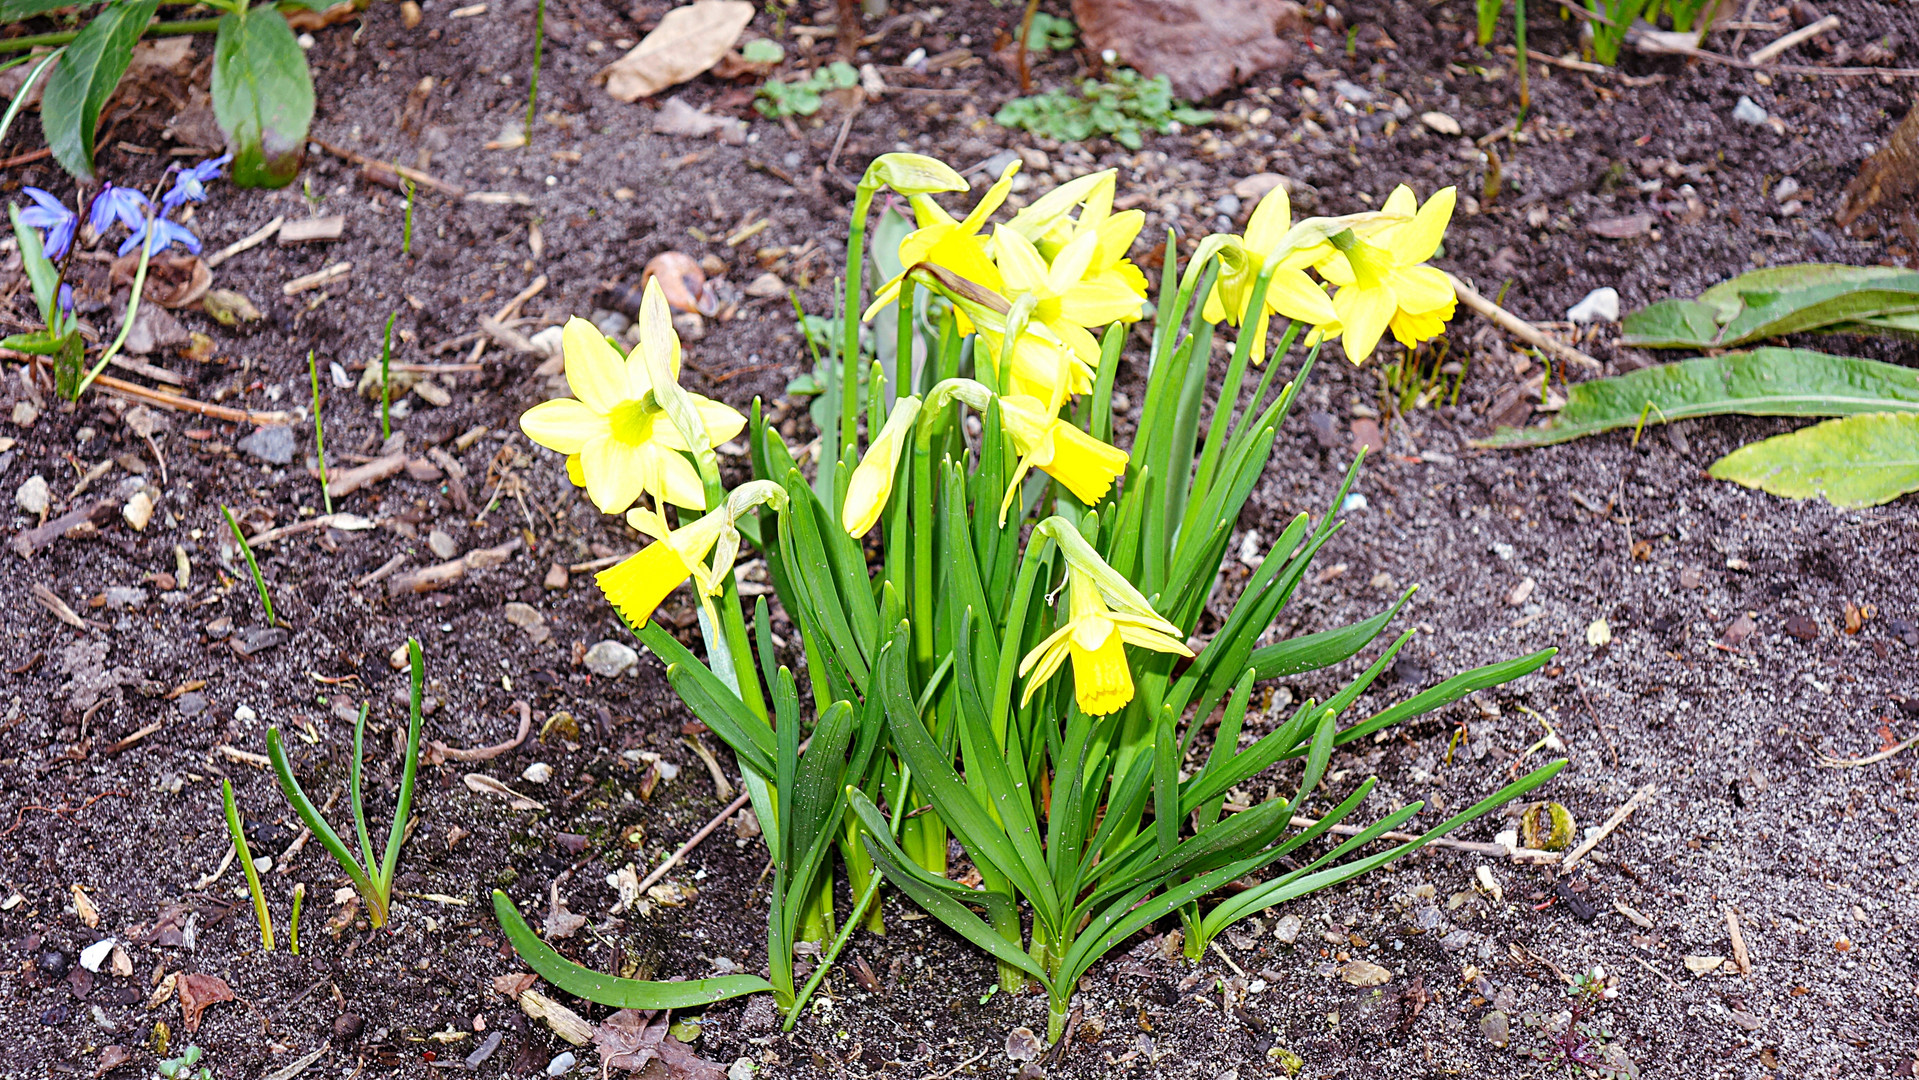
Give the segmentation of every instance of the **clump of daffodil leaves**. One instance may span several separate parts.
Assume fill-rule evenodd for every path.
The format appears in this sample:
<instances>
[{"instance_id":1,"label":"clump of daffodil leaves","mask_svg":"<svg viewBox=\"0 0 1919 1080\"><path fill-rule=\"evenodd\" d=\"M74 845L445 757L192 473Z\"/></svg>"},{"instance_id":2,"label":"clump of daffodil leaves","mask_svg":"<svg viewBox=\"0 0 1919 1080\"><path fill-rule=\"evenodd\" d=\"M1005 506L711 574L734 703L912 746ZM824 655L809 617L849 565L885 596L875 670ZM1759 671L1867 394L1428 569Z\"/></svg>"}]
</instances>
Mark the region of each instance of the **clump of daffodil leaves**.
<instances>
[{"instance_id":1,"label":"clump of daffodil leaves","mask_svg":"<svg viewBox=\"0 0 1919 1080\"><path fill-rule=\"evenodd\" d=\"M1388 332L1405 347L1442 333L1455 308L1447 277L1429 265L1453 212L1452 188L1421 201L1400 186L1378 211L1293 221L1283 187L1261 199L1242 234L1204 236L1181 270L1174 234L1156 285L1130 259L1146 217L1115 208L1115 171L1064 181L1009 214L1016 161L962 213L968 182L935 158L891 153L872 162L857 190L849 230L841 357L858 364L860 321L897 304L897 347L864 377L843 360L826 389L830 417L810 474L753 402L748 417L678 387L680 348L657 285L646 292L637 347L626 357L579 318L564 329L566 375L574 396L534 406L521 421L529 437L568 458L569 475L604 512L623 512L646 546L597 578L611 605L661 661L687 708L734 749L775 861L767 980L656 984L612 979L576 968L537 940L503 893L495 902L523 956L563 988L612 1005L717 997L770 989L793 1020L814 983L793 987L794 943L831 937L820 973L857 925L884 932L871 901L881 879L997 960L1004 989L1042 988L1051 1040L1060 1038L1079 977L1105 953L1162 919L1178 917L1192 959L1232 922L1378 867L1546 782L1565 762L1552 762L1409 839L1383 839L1423 810L1420 802L1335 833L1373 788L1327 771L1335 749L1542 666L1552 649L1465 672L1392 703L1356 707L1413 633L1405 630L1331 696L1269 713L1253 706L1259 682L1331 667L1372 645L1412 594L1360 623L1259 645L1339 521L1335 512L1290 521L1234 596L1219 569L1301 382L1328 341L1362 364ZM804 665L807 701L777 656L764 597L748 613L732 580L743 541L758 549ZM884 189L904 199L915 225L896 241L898 273L868 290L864 246L871 202ZM1128 362L1147 372L1141 411L1129 446L1114 438L1113 382ZM706 656L701 659L650 616L690 581ZM711 449L745 431L755 479L722 491ZM948 878L947 838L957 838L980 876L977 889ZM859 903L835 931L833 847ZM1271 769L1267 799L1226 812L1226 794ZM1218 326L1239 328L1223 372L1209 365ZM1290 380L1274 378L1302 334L1307 351ZM1129 347L1129 327L1146 318L1150 345ZM1356 459L1332 506L1341 506L1361 464Z\"/></svg>"}]
</instances>

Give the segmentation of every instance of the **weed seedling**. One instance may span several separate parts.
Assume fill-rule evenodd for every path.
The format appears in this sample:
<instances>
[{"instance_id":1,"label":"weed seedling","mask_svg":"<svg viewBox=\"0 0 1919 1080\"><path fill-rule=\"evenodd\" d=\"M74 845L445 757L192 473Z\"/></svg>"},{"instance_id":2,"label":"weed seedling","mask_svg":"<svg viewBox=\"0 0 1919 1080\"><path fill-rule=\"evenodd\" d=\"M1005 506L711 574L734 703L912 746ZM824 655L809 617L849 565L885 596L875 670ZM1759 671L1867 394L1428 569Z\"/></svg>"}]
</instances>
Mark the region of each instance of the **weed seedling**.
<instances>
[{"instance_id":1,"label":"weed seedling","mask_svg":"<svg viewBox=\"0 0 1919 1080\"><path fill-rule=\"evenodd\" d=\"M858 70L843 61L836 61L816 70L804 78L792 81L769 80L758 89L755 107L762 115L771 118L814 115L823 105L822 95L833 90L850 88L859 84Z\"/></svg>"},{"instance_id":2,"label":"weed seedling","mask_svg":"<svg viewBox=\"0 0 1919 1080\"><path fill-rule=\"evenodd\" d=\"M265 583L252 550L241 530L236 519L229 508L222 503L221 508L232 534L242 553L264 609L269 626L277 625L277 621Z\"/></svg>"},{"instance_id":3,"label":"weed seedling","mask_svg":"<svg viewBox=\"0 0 1919 1080\"><path fill-rule=\"evenodd\" d=\"M270 952L275 948L271 917L266 904L256 867L252 858L234 798L231 782L223 779L222 789L224 812L236 856L242 865L259 927L263 950Z\"/></svg>"},{"instance_id":4,"label":"weed seedling","mask_svg":"<svg viewBox=\"0 0 1919 1080\"><path fill-rule=\"evenodd\" d=\"M545 0L539 0L536 11L535 42L524 128L525 141L522 146L529 145L534 122L539 78L543 48Z\"/></svg>"},{"instance_id":5,"label":"weed seedling","mask_svg":"<svg viewBox=\"0 0 1919 1080\"><path fill-rule=\"evenodd\" d=\"M330 515L333 511L328 481L320 397L320 385L314 351L310 349L308 358L312 400L312 413L315 425L316 449L325 510Z\"/></svg>"},{"instance_id":6,"label":"weed seedling","mask_svg":"<svg viewBox=\"0 0 1919 1080\"><path fill-rule=\"evenodd\" d=\"M197 1045L190 1045L176 1058L160 1061L156 1067L157 1074L166 1080L214 1080L214 1075L209 1067L203 1066L196 1072L192 1067L198 1064L204 1052Z\"/></svg>"},{"instance_id":7,"label":"weed seedling","mask_svg":"<svg viewBox=\"0 0 1919 1080\"><path fill-rule=\"evenodd\" d=\"M370 924L377 929L387 924L390 908L390 898L399 852L404 841L417 769L421 730L421 703L424 681L422 653L417 639L407 640L411 679L408 737L393 824L380 861L376 863L364 814L362 774L363 743L368 706L363 703L355 726L349 772L349 791L361 856L358 860L325 820L292 773L277 726L268 730L268 755L283 793L306 826L347 873L356 891L367 904Z\"/></svg>"},{"instance_id":8,"label":"weed seedling","mask_svg":"<svg viewBox=\"0 0 1919 1080\"><path fill-rule=\"evenodd\" d=\"M381 428L383 441L391 436L390 415L390 364L392 332L398 312L390 314L385 327L380 365L381 369Z\"/></svg>"},{"instance_id":9,"label":"weed seedling","mask_svg":"<svg viewBox=\"0 0 1919 1080\"><path fill-rule=\"evenodd\" d=\"M1035 135L1070 142L1082 142L1097 136L1106 136L1132 150L1143 146L1142 132L1171 133L1177 124L1195 125L1211 123L1214 113L1189 107L1174 100L1170 82L1164 74L1148 79L1129 68L1114 69L1111 82L1083 79L1078 93L1068 90L1055 90L1010 101L993 116L1000 126L1027 130Z\"/></svg>"},{"instance_id":10,"label":"weed seedling","mask_svg":"<svg viewBox=\"0 0 1919 1080\"><path fill-rule=\"evenodd\" d=\"M296 883L294 888L290 919L289 937L290 949L291 954L297 957L300 953L299 932L299 922L305 891L304 883Z\"/></svg>"},{"instance_id":11,"label":"weed seedling","mask_svg":"<svg viewBox=\"0 0 1919 1080\"><path fill-rule=\"evenodd\" d=\"M405 180L405 197L403 227L403 255L410 257L411 238L413 231L413 221L416 185L413 180L409 178Z\"/></svg>"}]
</instances>

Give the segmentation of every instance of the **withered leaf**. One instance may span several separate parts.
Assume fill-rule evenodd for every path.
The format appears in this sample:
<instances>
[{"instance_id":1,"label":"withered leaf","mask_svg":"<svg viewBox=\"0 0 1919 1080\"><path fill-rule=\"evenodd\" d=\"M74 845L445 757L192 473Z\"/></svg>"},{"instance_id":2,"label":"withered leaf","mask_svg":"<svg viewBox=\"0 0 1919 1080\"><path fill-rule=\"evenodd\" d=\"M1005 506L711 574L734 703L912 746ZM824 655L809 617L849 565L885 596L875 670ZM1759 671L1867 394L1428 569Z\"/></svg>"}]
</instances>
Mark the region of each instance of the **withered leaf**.
<instances>
[{"instance_id":1,"label":"withered leaf","mask_svg":"<svg viewBox=\"0 0 1919 1080\"><path fill-rule=\"evenodd\" d=\"M216 976L199 973L181 975L176 984L182 1010L182 1027L190 1033L198 1030L204 1010L213 1004L234 1001L234 996L230 987L224 980Z\"/></svg>"}]
</instances>

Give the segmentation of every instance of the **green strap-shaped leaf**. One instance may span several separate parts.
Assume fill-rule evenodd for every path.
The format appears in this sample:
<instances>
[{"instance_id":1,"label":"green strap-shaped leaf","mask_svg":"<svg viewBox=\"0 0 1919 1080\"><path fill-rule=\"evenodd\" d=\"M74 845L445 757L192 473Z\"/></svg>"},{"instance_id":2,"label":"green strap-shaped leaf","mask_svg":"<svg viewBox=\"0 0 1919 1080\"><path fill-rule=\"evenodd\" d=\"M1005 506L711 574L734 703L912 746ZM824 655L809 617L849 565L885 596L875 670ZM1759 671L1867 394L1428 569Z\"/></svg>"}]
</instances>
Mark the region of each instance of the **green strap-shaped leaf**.
<instances>
[{"instance_id":1,"label":"green strap-shaped leaf","mask_svg":"<svg viewBox=\"0 0 1919 1080\"><path fill-rule=\"evenodd\" d=\"M284 17L267 4L241 13L224 15L218 23L211 90L215 115L233 153L232 177L238 185L251 187L281 187L291 181L301 162L315 103L313 87L305 56Z\"/></svg>"},{"instance_id":2,"label":"green strap-shaped leaf","mask_svg":"<svg viewBox=\"0 0 1919 1080\"><path fill-rule=\"evenodd\" d=\"M1755 350L1656 366L1615 377L1574 384L1565 407L1546 425L1522 429L1503 429L1478 445L1501 447L1547 445L1605 431L1708 415L1805 416L1844 416L1875 412L1919 412L1919 371L1910 367L1807 350L1766 347Z\"/></svg>"},{"instance_id":3,"label":"green strap-shaped leaf","mask_svg":"<svg viewBox=\"0 0 1919 1080\"><path fill-rule=\"evenodd\" d=\"M1250 664L1260 679L1288 676L1328 667L1350 657L1377 637L1391 619L1403 606L1418 587L1408 588L1391 608L1372 618L1343 627L1302 636L1254 650L1250 657Z\"/></svg>"},{"instance_id":4,"label":"green strap-shaped leaf","mask_svg":"<svg viewBox=\"0 0 1919 1080\"><path fill-rule=\"evenodd\" d=\"M59 277L58 269L46 258L39 231L22 223L18 206L10 203L8 209L9 218L37 307L50 336L55 322Z\"/></svg>"},{"instance_id":5,"label":"green strap-shaped leaf","mask_svg":"<svg viewBox=\"0 0 1919 1080\"><path fill-rule=\"evenodd\" d=\"M99 116L129 64L132 48L154 15L159 0L117 0L101 11L70 43L46 85L41 102L42 127L54 157L67 172L82 180L94 180L92 153Z\"/></svg>"},{"instance_id":6,"label":"green strap-shaped leaf","mask_svg":"<svg viewBox=\"0 0 1919 1080\"><path fill-rule=\"evenodd\" d=\"M737 975L673 982L659 982L620 978L599 973L566 959L540 939L503 891L493 891L494 914L520 957L542 978L564 992L611 1008L656 1010L688 1008L773 989L770 983L756 975Z\"/></svg>"},{"instance_id":7,"label":"green strap-shaped leaf","mask_svg":"<svg viewBox=\"0 0 1919 1080\"><path fill-rule=\"evenodd\" d=\"M1919 412L1869 414L1830 420L1742 447L1714 463L1709 471L1714 478L1731 481L1794 500L1819 496L1836 506L1851 509L1880 505L1919 488Z\"/></svg>"},{"instance_id":8,"label":"green strap-shaped leaf","mask_svg":"<svg viewBox=\"0 0 1919 1080\"><path fill-rule=\"evenodd\" d=\"M1514 680L1541 667L1557 653L1556 648L1547 648L1526 656L1483 666L1461 673L1405 701L1390 707L1359 723L1340 731L1335 741L1342 745L1403 721L1449 704L1474 692Z\"/></svg>"}]
</instances>

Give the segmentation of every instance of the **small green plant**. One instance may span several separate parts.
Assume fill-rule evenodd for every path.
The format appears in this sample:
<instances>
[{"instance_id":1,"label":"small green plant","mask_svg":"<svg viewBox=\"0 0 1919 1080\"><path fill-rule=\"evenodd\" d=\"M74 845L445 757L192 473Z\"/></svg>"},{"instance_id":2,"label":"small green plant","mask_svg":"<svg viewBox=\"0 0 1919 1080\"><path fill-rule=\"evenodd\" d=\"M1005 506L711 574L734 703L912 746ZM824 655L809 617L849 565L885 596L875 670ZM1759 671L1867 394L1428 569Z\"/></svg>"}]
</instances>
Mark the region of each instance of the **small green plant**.
<instances>
[{"instance_id":1,"label":"small green plant","mask_svg":"<svg viewBox=\"0 0 1919 1080\"><path fill-rule=\"evenodd\" d=\"M272 606L269 594L255 556L230 508L222 504L221 509L231 532L242 553L266 615L268 625L272 626L278 623Z\"/></svg>"},{"instance_id":2,"label":"small green plant","mask_svg":"<svg viewBox=\"0 0 1919 1080\"><path fill-rule=\"evenodd\" d=\"M381 376L380 382L381 392L381 429L383 441L391 437L390 412L390 366L392 333L398 312L393 312L389 317L385 326L380 364Z\"/></svg>"},{"instance_id":3,"label":"small green plant","mask_svg":"<svg viewBox=\"0 0 1919 1080\"><path fill-rule=\"evenodd\" d=\"M380 861L376 863L365 818L362 776L365 726L370 706L362 704L354 730L348 785L361 859L357 859L317 809L294 776L277 727L269 727L267 742L268 756L282 792L306 826L345 871L355 889L367 905L369 922L376 929L386 925L389 917L391 892L399 853L405 839L417 771L422 719L421 705L424 682L423 656L417 639L408 639L407 648L410 671L409 719L407 743L392 826Z\"/></svg>"},{"instance_id":4,"label":"small green plant","mask_svg":"<svg viewBox=\"0 0 1919 1080\"><path fill-rule=\"evenodd\" d=\"M1526 0L1512 0L1514 13L1514 30L1519 102L1522 113L1529 105L1529 63L1527 57L1526 14ZM1477 30L1478 43L1483 49L1491 43L1505 0L1476 0Z\"/></svg>"},{"instance_id":5,"label":"small green plant","mask_svg":"<svg viewBox=\"0 0 1919 1080\"><path fill-rule=\"evenodd\" d=\"M1078 93L1062 88L1012 100L995 113L995 121L1003 127L1026 130L1035 135L1067 142L1081 142L1104 135L1132 150L1143 146L1143 132L1172 133L1176 124L1199 125L1212 122L1214 113L1184 105L1174 98L1169 80L1163 75L1148 79L1132 69L1120 68L1111 72L1111 82L1089 78L1082 81Z\"/></svg>"},{"instance_id":6,"label":"small green plant","mask_svg":"<svg viewBox=\"0 0 1919 1080\"><path fill-rule=\"evenodd\" d=\"M1619 51L1630 29L1652 6L1657 0L1586 0L1586 10L1595 17L1586 20L1581 37L1590 32L1590 57L1603 65L1612 66L1617 63Z\"/></svg>"},{"instance_id":7,"label":"small green plant","mask_svg":"<svg viewBox=\"0 0 1919 1080\"><path fill-rule=\"evenodd\" d=\"M310 348L308 356L312 403L312 413L315 425L316 451L325 510L329 515L333 512L333 508L328 480L320 393L320 383L317 371L317 364L314 351Z\"/></svg>"},{"instance_id":8,"label":"small green plant","mask_svg":"<svg viewBox=\"0 0 1919 1080\"><path fill-rule=\"evenodd\" d=\"M1610 977L1597 965L1589 972L1580 972L1563 991L1569 1000L1568 1009L1549 1017L1532 1011L1521 1015L1522 1029L1514 1043L1517 1054L1540 1062L1548 1073L1584 1077L1590 1080L1637 1080L1637 1068L1621 1047L1611 1041L1616 1037L1608 1024L1596 1015L1599 1006L1617 996L1616 977Z\"/></svg>"},{"instance_id":9,"label":"small green plant","mask_svg":"<svg viewBox=\"0 0 1919 1080\"><path fill-rule=\"evenodd\" d=\"M1052 15L1036 10L1033 14L1027 38L1027 46L1030 51L1061 52L1073 49L1077 43L1077 26L1071 19Z\"/></svg>"},{"instance_id":10,"label":"small green plant","mask_svg":"<svg viewBox=\"0 0 1919 1080\"><path fill-rule=\"evenodd\" d=\"M749 63L771 65L782 63L786 55L784 47L769 38L757 38L744 44L740 49L742 58Z\"/></svg>"},{"instance_id":11,"label":"small green plant","mask_svg":"<svg viewBox=\"0 0 1919 1080\"><path fill-rule=\"evenodd\" d=\"M214 1080L214 1073L203 1064L196 1073L192 1067L200 1062L204 1051L196 1045L190 1045L177 1057L159 1062L156 1066L157 1074L165 1080Z\"/></svg>"},{"instance_id":12,"label":"small green plant","mask_svg":"<svg viewBox=\"0 0 1919 1080\"><path fill-rule=\"evenodd\" d=\"M1661 9L1669 17L1673 31L1688 32L1700 27L1709 27L1714 23L1721 0L1664 0L1663 4L1656 1L1646 14L1649 19L1655 18Z\"/></svg>"},{"instance_id":13,"label":"small green plant","mask_svg":"<svg viewBox=\"0 0 1919 1080\"><path fill-rule=\"evenodd\" d=\"M215 33L210 90L215 118L235 154L234 179L243 186L284 186L299 168L314 107L313 86L305 55L279 8L322 10L330 0L293 0L281 6L271 2L251 5L249 0L207 0L206 5L223 13L217 18L154 23L160 0L115 0L102 6L83 29L12 38L0 44L0 51L21 51L44 45L63 45L66 59L53 69L42 96L41 117L47 144L58 164L79 180L95 179L93 156L100 117L130 64L134 46L142 36ZM0 23L12 24L71 5L58 0L0 0Z\"/></svg>"},{"instance_id":14,"label":"small green plant","mask_svg":"<svg viewBox=\"0 0 1919 1080\"><path fill-rule=\"evenodd\" d=\"M275 942L272 921L235 801L230 780L222 780L223 807L236 858L241 862L259 927L263 950L270 952L275 949Z\"/></svg>"},{"instance_id":15,"label":"small green plant","mask_svg":"<svg viewBox=\"0 0 1919 1080\"><path fill-rule=\"evenodd\" d=\"M299 936L300 916L306 889L303 883L297 883L294 887L290 918L289 941L291 954L295 956L300 955L300 941Z\"/></svg>"},{"instance_id":16,"label":"small green plant","mask_svg":"<svg viewBox=\"0 0 1919 1080\"><path fill-rule=\"evenodd\" d=\"M410 257L411 239L413 232L413 224L416 186L413 180L409 178L405 180L405 195L403 229L403 255Z\"/></svg>"},{"instance_id":17,"label":"small green plant","mask_svg":"<svg viewBox=\"0 0 1919 1080\"><path fill-rule=\"evenodd\" d=\"M546 0L539 0L536 10L536 19L534 49L524 127L525 138L521 148L530 145L535 116L539 77L543 50L544 28L544 16L546 8ZM411 186L409 182L409 224L411 205Z\"/></svg>"},{"instance_id":18,"label":"small green plant","mask_svg":"<svg viewBox=\"0 0 1919 1080\"><path fill-rule=\"evenodd\" d=\"M835 61L802 78L791 81L769 80L758 89L755 108L767 118L814 115L822 107L824 94L834 90L845 89L859 85L858 69L843 61Z\"/></svg>"}]
</instances>

